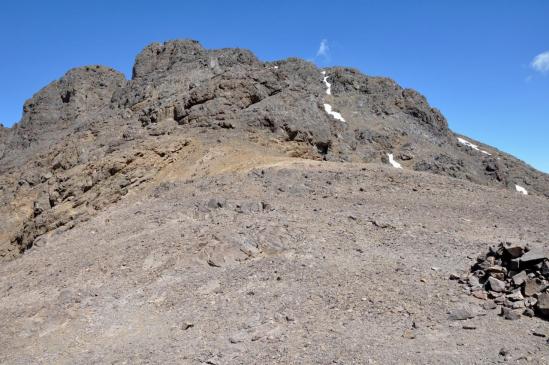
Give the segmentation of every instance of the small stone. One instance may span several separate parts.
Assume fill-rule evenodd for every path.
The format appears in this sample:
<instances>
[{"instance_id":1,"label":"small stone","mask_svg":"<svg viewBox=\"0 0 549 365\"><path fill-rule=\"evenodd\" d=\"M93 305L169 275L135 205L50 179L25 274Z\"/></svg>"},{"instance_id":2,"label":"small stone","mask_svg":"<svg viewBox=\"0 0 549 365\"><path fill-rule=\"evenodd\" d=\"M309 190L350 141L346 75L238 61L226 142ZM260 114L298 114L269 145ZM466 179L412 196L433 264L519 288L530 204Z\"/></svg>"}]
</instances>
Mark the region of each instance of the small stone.
<instances>
[{"instance_id":1,"label":"small stone","mask_svg":"<svg viewBox=\"0 0 549 365\"><path fill-rule=\"evenodd\" d=\"M541 249L533 249L527 252L523 255L520 258L520 263L523 264L534 264L542 261L546 259L547 257L547 252L540 248Z\"/></svg>"},{"instance_id":2,"label":"small stone","mask_svg":"<svg viewBox=\"0 0 549 365\"><path fill-rule=\"evenodd\" d=\"M533 335L538 337L542 337L543 338L548 336L542 331L543 330L534 329L533 328L532 333Z\"/></svg>"},{"instance_id":3,"label":"small stone","mask_svg":"<svg viewBox=\"0 0 549 365\"><path fill-rule=\"evenodd\" d=\"M497 304L493 301L488 301L484 303L483 302L482 308L486 310L492 310L497 308Z\"/></svg>"},{"instance_id":4,"label":"small stone","mask_svg":"<svg viewBox=\"0 0 549 365\"><path fill-rule=\"evenodd\" d=\"M517 301L513 302L509 302L510 304L510 306L509 307L513 309L520 309L525 308L525 305L523 301Z\"/></svg>"},{"instance_id":5,"label":"small stone","mask_svg":"<svg viewBox=\"0 0 549 365\"><path fill-rule=\"evenodd\" d=\"M526 307L533 307L537 303L537 299L533 297L528 297L530 298L526 298L524 301Z\"/></svg>"},{"instance_id":6,"label":"small stone","mask_svg":"<svg viewBox=\"0 0 549 365\"><path fill-rule=\"evenodd\" d=\"M508 267L510 270L517 271L522 268L521 261L520 263L520 258L516 258L518 259L513 259L509 261L509 263Z\"/></svg>"},{"instance_id":7,"label":"small stone","mask_svg":"<svg viewBox=\"0 0 549 365\"><path fill-rule=\"evenodd\" d=\"M545 287L546 286L543 282L543 281L538 278L529 278L525 281L524 290L524 295L530 297L537 293L541 292Z\"/></svg>"},{"instance_id":8,"label":"small stone","mask_svg":"<svg viewBox=\"0 0 549 365\"><path fill-rule=\"evenodd\" d=\"M220 262L214 258L208 258L207 260L207 264L212 267L220 267L222 266Z\"/></svg>"},{"instance_id":9,"label":"small stone","mask_svg":"<svg viewBox=\"0 0 549 365\"><path fill-rule=\"evenodd\" d=\"M541 265L541 272L545 277L549 277L549 260L545 260Z\"/></svg>"},{"instance_id":10,"label":"small stone","mask_svg":"<svg viewBox=\"0 0 549 365\"><path fill-rule=\"evenodd\" d=\"M492 290L496 292L500 292L505 291L506 286L505 282L502 281L492 277L491 276L488 280L490 285L491 290Z\"/></svg>"},{"instance_id":11,"label":"small stone","mask_svg":"<svg viewBox=\"0 0 549 365\"><path fill-rule=\"evenodd\" d=\"M498 272L493 272L489 274L492 277L501 281L505 281L506 275L504 273Z\"/></svg>"},{"instance_id":12,"label":"small stone","mask_svg":"<svg viewBox=\"0 0 549 365\"><path fill-rule=\"evenodd\" d=\"M537 299L538 301L536 304L536 308L540 315L545 318L549 318L549 293L543 293L539 295Z\"/></svg>"},{"instance_id":13,"label":"small stone","mask_svg":"<svg viewBox=\"0 0 549 365\"><path fill-rule=\"evenodd\" d=\"M477 290L472 292L472 296L473 296L478 299L485 300L489 299L488 298L487 293L482 290Z\"/></svg>"},{"instance_id":14,"label":"small stone","mask_svg":"<svg viewBox=\"0 0 549 365\"><path fill-rule=\"evenodd\" d=\"M412 330L408 329L406 329L403 333L402 337L404 338L411 339L415 339L415 334Z\"/></svg>"},{"instance_id":15,"label":"small stone","mask_svg":"<svg viewBox=\"0 0 549 365\"><path fill-rule=\"evenodd\" d=\"M524 251L524 245L514 243L506 242L504 244L503 242L503 247L507 254L513 258L516 258L522 256Z\"/></svg>"},{"instance_id":16,"label":"small stone","mask_svg":"<svg viewBox=\"0 0 549 365\"><path fill-rule=\"evenodd\" d=\"M526 271L522 271L520 272L512 277L512 278L514 285L519 286L520 286L525 282L528 277L527 273Z\"/></svg>"},{"instance_id":17,"label":"small stone","mask_svg":"<svg viewBox=\"0 0 549 365\"><path fill-rule=\"evenodd\" d=\"M506 298L512 301L520 301L524 300L524 297L521 292L519 288L518 290L513 291L512 293L507 295Z\"/></svg>"},{"instance_id":18,"label":"small stone","mask_svg":"<svg viewBox=\"0 0 549 365\"><path fill-rule=\"evenodd\" d=\"M521 315L517 310L513 310L509 308L503 307L502 306L501 314L505 319L510 320L516 320L520 319Z\"/></svg>"},{"instance_id":19,"label":"small stone","mask_svg":"<svg viewBox=\"0 0 549 365\"><path fill-rule=\"evenodd\" d=\"M233 344L241 343L245 341L247 339L247 335L246 332L243 331L232 334L229 338L229 342Z\"/></svg>"},{"instance_id":20,"label":"small stone","mask_svg":"<svg viewBox=\"0 0 549 365\"><path fill-rule=\"evenodd\" d=\"M194 324L190 322L185 322L182 326L182 328L183 330L187 330L195 326L194 325Z\"/></svg>"},{"instance_id":21,"label":"small stone","mask_svg":"<svg viewBox=\"0 0 549 365\"><path fill-rule=\"evenodd\" d=\"M530 318L534 316L534 311L532 309L528 308L524 310L522 314L527 317L531 317Z\"/></svg>"},{"instance_id":22,"label":"small stone","mask_svg":"<svg viewBox=\"0 0 549 365\"><path fill-rule=\"evenodd\" d=\"M507 271L504 267L497 265L492 266L488 267L485 271L489 273L500 273L504 274L508 272Z\"/></svg>"},{"instance_id":23,"label":"small stone","mask_svg":"<svg viewBox=\"0 0 549 365\"><path fill-rule=\"evenodd\" d=\"M501 296L496 298L495 297L494 302L497 304L501 305L507 301L507 299L503 296Z\"/></svg>"},{"instance_id":24,"label":"small stone","mask_svg":"<svg viewBox=\"0 0 549 365\"><path fill-rule=\"evenodd\" d=\"M473 325L465 325L461 328L468 330L475 330L477 327Z\"/></svg>"},{"instance_id":25,"label":"small stone","mask_svg":"<svg viewBox=\"0 0 549 365\"><path fill-rule=\"evenodd\" d=\"M226 200L222 198L211 198L208 202L207 204L208 208L212 209L216 209L221 208L226 204Z\"/></svg>"},{"instance_id":26,"label":"small stone","mask_svg":"<svg viewBox=\"0 0 549 365\"><path fill-rule=\"evenodd\" d=\"M470 319L475 317L475 316L471 311L464 308L459 308L451 311L449 313L448 319L453 321L460 320L465 320Z\"/></svg>"},{"instance_id":27,"label":"small stone","mask_svg":"<svg viewBox=\"0 0 549 365\"><path fill-rule=\"evenodd\" d=\"M454 273L451 273L449 276L449 280L459 280L460 278L460 276Z\"/></svg>"},{"instance_id":28,"label":"small stone","mask_svg":"<svg viewBox=\"0 0 549 365\"><path fill-rule=\"evenodd\" d=\"M499 352L499 355L504 356L505 356L509 355L509 351L507 349L503 348L501 348Z\"/></svg>"},{"instance_id":29,"label":"small stone","mask_svg":"<svg viewBox=\"0 0 549 365\"><path fill-rule=\"evenodd\" d=\"M469 280L469 285L473 290L480 289L482 288L481 283L480 285L479 279L475 276L470 276L468 282Z\"/></svg>"}]
</instances>

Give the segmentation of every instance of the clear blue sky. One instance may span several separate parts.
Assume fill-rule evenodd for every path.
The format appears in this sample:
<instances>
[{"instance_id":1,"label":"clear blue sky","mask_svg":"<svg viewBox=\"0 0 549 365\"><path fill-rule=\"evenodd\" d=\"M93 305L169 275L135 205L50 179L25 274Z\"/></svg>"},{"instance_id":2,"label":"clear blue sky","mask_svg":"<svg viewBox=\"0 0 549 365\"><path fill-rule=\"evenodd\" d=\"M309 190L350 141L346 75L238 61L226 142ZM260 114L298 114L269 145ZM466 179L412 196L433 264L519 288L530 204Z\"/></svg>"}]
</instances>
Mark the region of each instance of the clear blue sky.
<instances>
[{"instance_id":1,"label":"clear blue sky","mask_svg":"<svg viewBox=\"0 0 549 365\"><path fill-rule=\"evenodd\" d=\"M249 48L265 61L295 56L312 60L321 66L343 65L355 67L368 74L392 77L403 86L417 89L427 97L431 104L443 112L453 130L512 153L542 171L549 172L549 55L537 58L537 70L531 65L535 57L549 50L549 1L474 0L328 1L215 1L211 0L191 1L76 1L19 1L1 1L0 8L0 122L9 127L19 120L24 101L46 84L60 77L70 68L88 64L104 64L130 75L135 55L150 42L181 38L195 38L208 48L229 47ZM324 55L316 55L323 38L329 48Z\"/></svg>"}]
</instances>

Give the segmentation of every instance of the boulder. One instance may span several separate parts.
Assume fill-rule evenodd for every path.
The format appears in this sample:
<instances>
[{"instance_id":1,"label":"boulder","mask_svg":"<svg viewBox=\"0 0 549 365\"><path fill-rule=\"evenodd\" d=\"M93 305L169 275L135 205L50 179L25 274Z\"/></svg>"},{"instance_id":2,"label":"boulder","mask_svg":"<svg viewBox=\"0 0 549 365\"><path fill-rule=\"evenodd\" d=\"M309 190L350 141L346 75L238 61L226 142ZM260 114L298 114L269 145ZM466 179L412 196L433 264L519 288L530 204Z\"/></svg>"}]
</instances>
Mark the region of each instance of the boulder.
<instances>
[{"instance_id":1,"label":"boulder","mask_svg":"<svg viewBox=\"0 0 549 365\"><path fill-rule=\"evenodd\" d=\"M545 292L547 293L543 293L538 296L538 301L536 305L536 309L539 314L543 317L549 319L549 293Z\"/></svg>"}]
</instances>

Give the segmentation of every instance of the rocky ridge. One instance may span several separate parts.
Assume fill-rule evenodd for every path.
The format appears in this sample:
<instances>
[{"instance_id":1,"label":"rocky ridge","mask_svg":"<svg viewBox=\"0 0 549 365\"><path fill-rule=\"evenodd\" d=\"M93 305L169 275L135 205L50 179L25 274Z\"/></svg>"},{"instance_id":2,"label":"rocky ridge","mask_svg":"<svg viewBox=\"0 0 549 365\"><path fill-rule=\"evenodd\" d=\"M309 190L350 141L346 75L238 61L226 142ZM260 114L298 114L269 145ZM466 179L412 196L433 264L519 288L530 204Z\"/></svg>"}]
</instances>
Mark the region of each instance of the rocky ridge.
<instances>
[{"instance_id":1,"label":"rocky ridge","mask_svg":"<svg viewBox=\"0 0 549 365\"><path fill-rule=\"evenodd\" d=\"M286 156L326 161L390 163L390 155L404 169L429 172L512 189L520 185L528 194L549 196L549 178L512 157L493 148L458 136L449 130L445 118L416 91L402 88L390 79L366 76L353 69L339 67L320 70L310 63L295 58L274 62L260 62L250 51L239 49L206 50L198 42L185 40L149 45L137 56L131 80L126 80L121 73L103 66L90 66L74 69L36 94L24 104L22 120L11 129L0 128L0 256L7 260L15 257L32 245L36 237L59 227L71 228L151 179L179 158L207 151L210 146L244 140L263 145ZM326 113L326 105L330 106L336 114Z\"/></svg>"}]
</instances>

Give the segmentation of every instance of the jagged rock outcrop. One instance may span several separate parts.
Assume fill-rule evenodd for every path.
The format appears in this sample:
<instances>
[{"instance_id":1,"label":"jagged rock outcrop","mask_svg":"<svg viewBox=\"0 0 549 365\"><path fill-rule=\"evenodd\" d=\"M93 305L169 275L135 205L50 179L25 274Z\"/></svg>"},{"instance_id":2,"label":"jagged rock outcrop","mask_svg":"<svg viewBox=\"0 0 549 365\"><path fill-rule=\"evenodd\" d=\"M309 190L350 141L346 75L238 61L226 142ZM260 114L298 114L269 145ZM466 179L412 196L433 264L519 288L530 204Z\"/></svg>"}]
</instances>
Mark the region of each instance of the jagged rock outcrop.
<instances>
[{"instance_id":1,"label":"jagged rock outcrop","mask_svg":"<svg viewBox=\"0 0 549 365\"><path fill-rule=\"evenodd\" d=\"M198 42L186 40L149 45L137 56L131 80L126 80L121 73L102 66L91 66L74 69L40 91L25 103L22 120L11 129L0 127L0 257L11 258L31 245L36 237L58 227L69 226L87 218L143 183L190 151L202 150L223 140L259 143L291 156L318 160L386 163L390 153L403 168L434 173L512 189L518 184L531 194L549 196L549 178L509 155L474 141L480 148L474 148L457 140L459 136L449 130L445 118L416 91L402 88L390 79L363 75L356 70L338 67L326 69L324 75L311 63L293 58L282 61L263 63L247 50L237 49L206 50ZM340 119L327 112L332 109L339 113Z\"/></svg>"},{"instance_id":2,"label":"jagged rock outcrop","mask_svg":"<svg viewBox=\"0 0 549 365\"><path fill-rule=\"evenodd\" d=\"M7 167L17 166L35 157L40 153L47 150L68 136L78 131L89 130L94 123L108 119L112 114L109 110L113 108L111 99L114 92L125 85L126 81L122 74L109 68L101 66L87 66L71 70L59 80L52 83L41 90L25 103L23 107L23 116L20 122L13 127L6 142L6 151L0 172L4 172Z\"/></svg>"}]
</instances>

